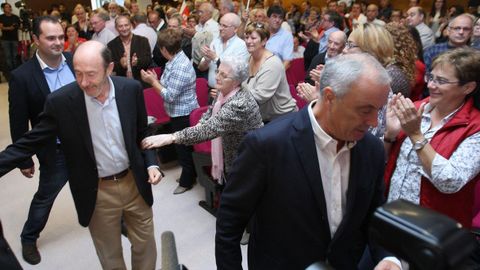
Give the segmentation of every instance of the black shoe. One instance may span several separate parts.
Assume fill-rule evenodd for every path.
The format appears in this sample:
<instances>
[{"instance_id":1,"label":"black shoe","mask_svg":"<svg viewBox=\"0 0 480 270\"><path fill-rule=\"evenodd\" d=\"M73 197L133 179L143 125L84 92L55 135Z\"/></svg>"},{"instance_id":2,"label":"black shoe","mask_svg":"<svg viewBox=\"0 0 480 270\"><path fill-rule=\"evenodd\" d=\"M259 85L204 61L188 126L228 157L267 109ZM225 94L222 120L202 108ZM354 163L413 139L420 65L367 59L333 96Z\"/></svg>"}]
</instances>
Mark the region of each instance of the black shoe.
<instances>
[{"instance_id":1,"label":"black shoe","mask_svg":"<svg viewBox=\"0 0 480 270\"><path fill-rule=\"evenodd\" d=\"M31 243L22 243L22 251L23 259L30 264L35 265L41 262L41 258L40 254L37 248L37 246L35 242Z\"/></svg>"}]
</instances>

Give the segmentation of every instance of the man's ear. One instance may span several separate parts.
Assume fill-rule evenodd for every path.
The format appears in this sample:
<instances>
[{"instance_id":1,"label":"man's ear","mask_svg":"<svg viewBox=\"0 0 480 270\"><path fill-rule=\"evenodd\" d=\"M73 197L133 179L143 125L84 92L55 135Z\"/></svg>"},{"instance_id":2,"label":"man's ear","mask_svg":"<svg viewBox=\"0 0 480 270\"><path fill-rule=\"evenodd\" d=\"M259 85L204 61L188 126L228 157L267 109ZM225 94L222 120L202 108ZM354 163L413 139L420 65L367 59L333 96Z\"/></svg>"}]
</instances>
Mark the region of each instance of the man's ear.
<instances>
[{"instance_id":1,"label":"man's ear","mask_svg":"<svg viewBox=\"0 0 480 270\"><path fill-rule=\"evenodd\" d=\"M337 98L335 93L331 87L329 86L328 86L324 88L322 92L322 97L323 101L329 104L332 104Z\"/></svg>"}]
</instances>

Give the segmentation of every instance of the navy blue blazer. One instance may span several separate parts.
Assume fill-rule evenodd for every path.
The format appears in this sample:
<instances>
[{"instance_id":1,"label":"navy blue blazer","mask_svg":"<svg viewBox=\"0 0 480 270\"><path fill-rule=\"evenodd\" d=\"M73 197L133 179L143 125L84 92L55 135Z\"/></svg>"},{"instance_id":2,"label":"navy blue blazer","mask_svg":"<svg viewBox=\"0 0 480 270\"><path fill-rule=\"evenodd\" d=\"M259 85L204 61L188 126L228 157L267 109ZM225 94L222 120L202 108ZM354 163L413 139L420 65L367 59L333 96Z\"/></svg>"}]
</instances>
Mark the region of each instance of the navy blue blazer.
<instances>
[{"instance_id":1,"label":"navy blue blazer","mask_svg":"<svg viewBox=\"0 0 480 270\"><path fill-rule=\"evenodd\" d=\"M368 134L351 149L351 162L346 212L340 225L332 239L330 232L323 188L313 132L306 107L299 112L290 114L248 134L240 146L237 158L234 162L221 198L217 214L216 251L216 260L218 269L241 269L241 253L239 245L243 230L253 215L253 227L248 248L248 261L249 269L303 269L317 261L327 261L336 269L356 269L359 261L366 246L368 221L374 210L384 202L383 191L384 153L383 146L377 138Z\"/></svg>"},{"instance_id":2,"label":"navy blue blazer","mask_svg":"<svg viewBox=\"0 0 480 270\"><path fill-rule=\"evenodd\" d=\"M33 57L13 71L9 82L9 93L8 91L9 107L10 131L13 143L29 130L29 123L33 128L39 121L39 115L43 110L47 96L51 93L49 87L37 58L35 55ZM47 145L38 151L37 156L41 163L46 162L54 162L56 143L55 137ZM34 164L31 158L29 158L17 166L22 169L31 168ZM72 59L72 55L67 52L64 52L67 64L74 75Z\"/></svg>"},{"instance_id":3,"label":"navy blue blazer","mask_svg":"<svg viewBox=\"0 0 480 270\"><path fill-rule=\"evenodd\" d=\"M0 177L16 167L17 163L33 155L35 151L56 136L60 138L67 165L70 187L79 219L79 223L84 226L88 226L95 206L98 186L98 175L83 91L79 88L77 83L73 82L50 94L47 99L44 110L40 115L38 124L30 131L0 153ZM141 141L147 134L147 116L144 103L143 90L139 82L134 80L121 77L111 77L115 88L115 97L131 169L135 178L136 184L140 194L148 205L152 205L153 201L151 186L148 180L147 166L158 165L155 150L149 150L141 151L140 146Z\"/></svg>"}]
</instances>

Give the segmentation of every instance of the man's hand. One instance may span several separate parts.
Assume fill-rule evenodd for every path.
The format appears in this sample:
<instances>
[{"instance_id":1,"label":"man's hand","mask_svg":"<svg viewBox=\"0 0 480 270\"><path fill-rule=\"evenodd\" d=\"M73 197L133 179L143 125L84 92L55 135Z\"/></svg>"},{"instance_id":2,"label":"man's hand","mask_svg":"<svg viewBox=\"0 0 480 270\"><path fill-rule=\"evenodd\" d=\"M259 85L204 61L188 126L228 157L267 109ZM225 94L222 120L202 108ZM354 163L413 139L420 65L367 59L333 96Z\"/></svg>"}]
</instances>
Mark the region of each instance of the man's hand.
<instances>
[{"instance_id":1,"label":"man's hand","mask_svg":"<svg viewBox=\"0 0 480 270\"><path fill-rule=\"evenodd\" d=\"M120 64L123 68L127 68L127 63L128 65L127 60L127 53L125 52L123 56L123 58L122 56L120 60Z\"/></svg>"},{"instance_id":2,"label":"man's hand","mask_svg":"<svg viewBox=\"0 0 480 270\"><path fill-rule=\"evenodd\" d=\"M132 57L131 64L132 67L137 66L138 62L138 58L135 52Z\"/></svg>"},{"instance_id":3,"label":"man's hand","mask_svg":"<svg viewBox=\"0 0 480 270\"><path fill-rule=\"evenodd\" d=\"M149 178L148 182L151 184L155 185L158 184L163 177L163 175L159 169L155 167L152 167L148 169Z\"/></svg>"},{"instance_id":4,"label":"man's hand","mask_svg":"<svg viewBox=\"0 0 480 270\"><path fill-rule=\"evenodd\" d=\"M398 265L393 262L389 260L385 260L380 261L374 269L375 270L401 270L401 269Z\"/></svg>"},{"instance_id":5,"label":"man's hand","mask_svg":"<svg viewBox=\"0 0 480 270\"><path fill-rule=\"evenodd\" d=\"M320 64L315 67L317 68L311 70L309 74L312 80L316 82L320 82L320 77L324 68L324 65Z\"/></svg>"},{"instance_id":6,"label":"man's hand","mask_svg":"<svg viewBox=\"0 0 480 270\"><path fill-rule=\"evenodd\" d=\"M34 176L35 170L34 166L30 167L32 168L24 169L20 169L21 172L24 176L28 178L32 178Z\"/></svg>"},{"instance_id":7,"label":"man's hand","mask_svg":"<svg viewBox=\"0 0 480 270\"><path fill-rule=\"evenodd\" d=\"M202 47L201 50L202 53L205 58L206 59L212 61L217 57L216 53L207 46L206 45Z\"/></svg>"},{"instance_id":8,"label":"man's hand","mask_svg":"<svg viewBox=\"0 0 480 270\"><path fill-rule=\"evenodd\" d=\"M313 86L307 83L299 83L297 86L296 90L297 90L299 96L303 99L308 102L318 99L319 95L319 91Z\"/></svg>"}]
</instances>

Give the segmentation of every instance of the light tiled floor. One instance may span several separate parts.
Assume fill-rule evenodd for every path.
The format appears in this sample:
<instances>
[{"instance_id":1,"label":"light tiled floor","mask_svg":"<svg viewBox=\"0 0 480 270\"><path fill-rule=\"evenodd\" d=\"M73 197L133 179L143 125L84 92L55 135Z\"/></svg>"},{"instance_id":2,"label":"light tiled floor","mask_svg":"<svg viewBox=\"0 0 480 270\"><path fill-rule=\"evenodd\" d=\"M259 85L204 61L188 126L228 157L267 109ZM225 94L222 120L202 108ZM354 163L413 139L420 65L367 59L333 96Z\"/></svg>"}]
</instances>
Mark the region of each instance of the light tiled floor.
<instances>
[{"instance_id":1,"label":"light tiled floor","mask_svg":"<svg viewBox=\"0 0 480 270\"><path fill-rule=\"evenodd\" d=\"M38 184L38 166L34 179L28 179L22 176L18 169L11 172L0 179L0 216L4 229L4 234L24 269L43 269L47 270L64 269L74 270L101 269L87 228L79 225L68 185L63 189L56 200L46 227L38 241L39 248L43 259L40 264L33 266L25 263L21 257L21 248L19 236L26 218L30 202ZM161 268L161 233L167 230L174 231L179 261L191 270L204 270L215 269L214 245L215 223L214 217L198 206L198 202L203 196L203 189L197 184L192 190L180 195L173 195L171 191L178 185L175 181L180 173L178 166L165 170L166 176L153 190L155 200L153 208L155 221L155 231L158 255L157 268ZM2 83L0 87L0 149L4 149L11 142L9 132L7 83ZM127 239L122 236L125 261L129 264L130 258L129 243ZM246 247L241 247L244 255L244 269L246 269Z\"/></svg>"}]
</instances>

